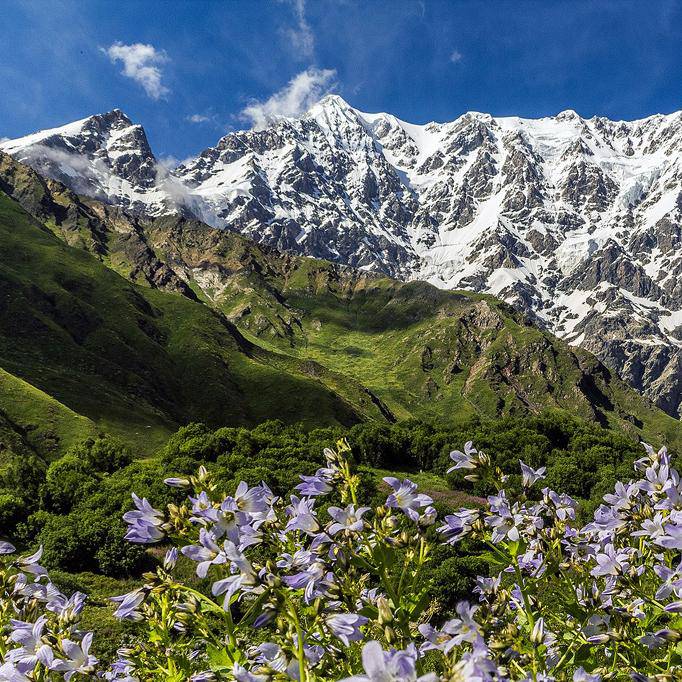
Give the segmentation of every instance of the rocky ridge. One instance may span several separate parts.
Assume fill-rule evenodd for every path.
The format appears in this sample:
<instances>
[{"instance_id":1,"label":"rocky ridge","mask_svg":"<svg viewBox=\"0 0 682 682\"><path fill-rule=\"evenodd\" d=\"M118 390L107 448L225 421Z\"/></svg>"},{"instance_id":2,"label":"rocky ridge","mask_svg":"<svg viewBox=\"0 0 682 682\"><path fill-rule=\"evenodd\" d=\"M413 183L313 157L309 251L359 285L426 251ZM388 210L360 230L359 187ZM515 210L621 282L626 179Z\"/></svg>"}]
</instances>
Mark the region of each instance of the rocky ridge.
<instances>
[{"instance_id":1,"label":"rocky ridge","mask_svg":"<svg viewBox=\"0 0 682 682\"><path fill-rule=\"evenodd\" d=\"M679 414L682 401L682 290L678 276L682 267L682 113L625 122L582 118L572 111L537 120L469 113L451 122L411 125L388 114L367 114L354 109L338 96L328 96L298 119L277 118L264 130L234 132L169 174L158 167L141 128L117 111L0 145L1 149L81 193L154 216L177 211L284 251L318 257L407 280L423 279L443 288L488 292L508 301L567 342L588 349L670 414Z\"/></svg>"}]
</instances>

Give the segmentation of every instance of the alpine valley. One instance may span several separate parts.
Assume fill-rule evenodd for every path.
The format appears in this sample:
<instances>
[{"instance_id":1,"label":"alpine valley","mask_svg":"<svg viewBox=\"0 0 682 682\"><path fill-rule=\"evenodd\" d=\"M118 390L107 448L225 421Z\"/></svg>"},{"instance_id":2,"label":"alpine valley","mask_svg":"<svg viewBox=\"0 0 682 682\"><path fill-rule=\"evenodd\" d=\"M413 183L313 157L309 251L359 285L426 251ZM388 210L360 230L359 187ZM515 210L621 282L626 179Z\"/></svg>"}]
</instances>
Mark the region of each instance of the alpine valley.
<instances>
[{"instance_id":1,"label":"alpine valley","mask_svg":"<svg viewBox=\"0 0 682 682\"><path fill-rule=\"evenodd\" d=\"M232 133L172 171L158 164L142 128L118 110L0 144L1 342L2 426L35 447L41 430L69 439L70 429L106 428L122 435L132 422L138 435L151 426L159 441L185 420L253 424L272 416L319 425L459 414L506 415L563 407L592 420L673 444L680 438L678 417L682 408L682 250L682 113L628 122L581 118L572 110L539 121L469 113L448 124L411 125L387 114L365 114L330 94L299 118L277 118L265 129ZM26 432L21 406L39 398L52 422Z\"/></svg>"}]
</instances>

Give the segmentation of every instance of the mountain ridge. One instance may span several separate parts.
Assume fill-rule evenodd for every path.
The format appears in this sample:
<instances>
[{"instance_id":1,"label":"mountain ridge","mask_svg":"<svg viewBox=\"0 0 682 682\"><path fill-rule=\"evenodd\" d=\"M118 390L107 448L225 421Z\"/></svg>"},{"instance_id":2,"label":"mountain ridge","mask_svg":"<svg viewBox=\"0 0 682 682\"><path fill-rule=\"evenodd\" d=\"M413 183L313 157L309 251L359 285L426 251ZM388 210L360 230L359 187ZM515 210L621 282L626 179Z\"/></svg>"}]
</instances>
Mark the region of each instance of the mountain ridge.
<instances>
[{"instance_id":1,"label":"mountain ridge","mask_svg":"<svg viewBox=\"0 0 682 682\"><path fill-rule=\"evenodd\" d=\"M338 264L278 252L232 232L216 229L182 215L145 216L83 197L0 152L0 195L19 203L8 220L0 210L0 243L8 257L0 269L0 290L9 276L13 305L18 313L0 316L0 365L60 399L64 404L100 424L102 413L114 413L119 431L127 421L138 434L156 414L156 430L166 432L180 420L199 419L213 424L254 423L260 418L307 419L309 425L362 420L439 419L535 414L549 408L566 409L594 422L672 444L682 440L681 426L626 386L588 352L572 348L529 323L520 312L486 294L445 291L423 282L400 282ZM50 334L26 333L38 325L37 313L49 321ZM30 227L17 211L19 204L37 221ZM44 300L60 302L47 308Z\"/></svg>"},{"instance_id":2,"label":"mountain ridge","mask_svg":"<svg viewBox=\"0 0 682 682\"><path fill-rule=\"evenodd\" d=\"M511 303L567 342L586 348L669 413L678 416L682 402L682 286L676 283L682 270L682 113L658 115L630 122L582 118L570 110L542 119L523 119L470 112L449 123L408 124L389 114L363 114L335 95L322 100L299 118L279 118L263 130L231 132L193 159L160 178L147 193L141 185L133 198L114 193L108 202L159 216L172 206L213 226L231 230L280 250L318 257L408 280L423 279L443 288L458 288L491 293ZM25 141L3 142L0 148L41 168ZM73 187L77 183L68 175L61 179Z\"/></svg>"}]
</instances>

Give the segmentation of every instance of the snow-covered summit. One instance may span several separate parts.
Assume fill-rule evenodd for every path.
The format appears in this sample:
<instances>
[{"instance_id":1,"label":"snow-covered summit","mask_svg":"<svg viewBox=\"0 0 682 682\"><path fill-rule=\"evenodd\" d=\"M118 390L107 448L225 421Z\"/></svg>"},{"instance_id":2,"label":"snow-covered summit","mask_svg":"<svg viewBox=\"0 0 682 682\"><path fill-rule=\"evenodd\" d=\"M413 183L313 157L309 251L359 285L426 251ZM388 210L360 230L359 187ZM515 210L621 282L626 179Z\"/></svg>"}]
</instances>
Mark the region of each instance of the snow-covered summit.
<instances>
[{"instance_id":1,"label":"snow-covered summit","mask_svg":"<svg viewBox=\"0 0 682 682\"><path fill-rule=\"evenodd\" d=\"M603 117L584 118L571 109L539 120L469 112L452 121L414 125L389 114L360 112L337 95L328 95L298 118L277 117L265 129L232 132L169 174L160 173L143 131L118 110L0 145L2 149L83 193L155 213L183 206L213 226L234 230L279 249L325 258L403 278L424 278L438 286L491 292L526 311L561 337L590 350L670 412L680 411L682 393L682 112L631 121L612 121Z\"/></svg>"},{"instance_id":2,"label":"snow-covered summit","mask_svg":"<svg viewBox=\"0 0 682 682\"><path fill-rule=\"evenodd\" d=\"M158 212L171 211L176 204L167 190L166 172L157 163L142 126L135 124L118 108L109 112L89 117L69 124L0 143L1 150L30 165L43 174L64 183L79 193L136 210Z\"/></svg>"}]
</instances>

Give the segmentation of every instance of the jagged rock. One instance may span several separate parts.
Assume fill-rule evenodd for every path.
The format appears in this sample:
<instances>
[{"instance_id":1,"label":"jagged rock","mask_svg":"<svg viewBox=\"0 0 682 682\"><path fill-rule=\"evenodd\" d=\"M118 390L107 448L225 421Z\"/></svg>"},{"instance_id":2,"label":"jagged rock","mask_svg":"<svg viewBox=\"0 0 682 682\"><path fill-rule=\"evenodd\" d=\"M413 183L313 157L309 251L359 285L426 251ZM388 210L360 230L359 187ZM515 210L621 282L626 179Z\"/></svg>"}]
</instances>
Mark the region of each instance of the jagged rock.
<instances>
[{"instance_id":1,"label":"jagged rock","mask_svg":"<svg viewBox=\"0 0 682 682\"><path fill-rule=\"evenodd\" d=\"M272 248L330 260L403 279L423 279L444 288L465 288L493 293L569 341L589 349L671 414L679 414L682 392L678 381L682 312L682 112L630 122L614 122L600 116L585 120L571 110L544 119L497 118L472 111L451 122L414 126L389 115L358 112L336 95L327 97L297 119L277 118L262 130L235 131L170 173L158 166L143 130L118 110L24 138L2 142L0 148L75 191L153 217L172 212L242 234ZM121 226L128 265L136 278L169 288L186 286L191 278L180 265L156 264L135 232ZM107 241L92 217L77 216L67 207L58 227L66 240L106 257ZM213 291L229 274L202 269L207 290ZM43 196L22 197L39 211ZM284 322L276 333L287 333Z\"/></svg>"}]
</instances>

